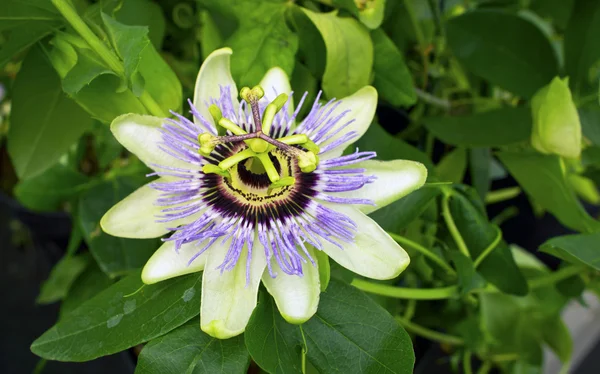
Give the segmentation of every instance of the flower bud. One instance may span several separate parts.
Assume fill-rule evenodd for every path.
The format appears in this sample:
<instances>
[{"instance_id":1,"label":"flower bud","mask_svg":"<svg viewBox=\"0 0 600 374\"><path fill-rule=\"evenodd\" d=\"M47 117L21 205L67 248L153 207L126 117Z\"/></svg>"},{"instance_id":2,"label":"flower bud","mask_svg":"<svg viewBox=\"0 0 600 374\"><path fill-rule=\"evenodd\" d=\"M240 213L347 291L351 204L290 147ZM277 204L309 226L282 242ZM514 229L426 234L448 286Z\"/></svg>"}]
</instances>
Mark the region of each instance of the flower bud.
<instances>
[{"instance_id":1,"label":"flower bud","mask_svg":"<svg viewBox=\"0 0 600 374\"><path fill-rule=\"evenodd\" d=\"M540 152L546 154L555 154L569 158L576 158L580 156L581 150L581 141L582 137L580 120L568 84L568 78L562 79L555 77L549 84L538 91L532 99L532 106L533 128L531 140L533 147Z\"/></svg>"}]
</instances>

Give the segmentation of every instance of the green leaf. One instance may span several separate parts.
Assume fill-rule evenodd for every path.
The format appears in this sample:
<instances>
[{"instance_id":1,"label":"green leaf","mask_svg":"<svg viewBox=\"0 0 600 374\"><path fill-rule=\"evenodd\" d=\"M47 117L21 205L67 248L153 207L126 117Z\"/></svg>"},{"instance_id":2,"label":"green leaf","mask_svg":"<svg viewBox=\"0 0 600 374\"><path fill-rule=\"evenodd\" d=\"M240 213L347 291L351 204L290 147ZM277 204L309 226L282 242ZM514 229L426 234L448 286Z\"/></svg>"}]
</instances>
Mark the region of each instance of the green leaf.
<instances>
[{"instance_id":1,"label":"green leaf","mask_svg":"<svg viewBox=\"0 0 600 374\"><path fill-rule=\"evenodd\" d=\"M326 63L321 85L326 95L331 98L335 97L340 98L350 95L369 83L371 73L373 66L373 44L366 28L355 19L338 17L337 12L325 13L316 13L302 7L302 10L310 19L319 31L326 47Z\"/></svg>"},{"instance_id":2,"label":"green leaf","mask_svg":"<svg viewBox=\"0 0 600 374\"><path fill-rule=\"evenodd\" d=\"M59 319L63 318L78 307L84 302L95 296L113 284L113 281L100 270L95 261L90 261L84 272L79 275L69 289L66 296L61 303Z\"/></svg>"},{"instance_id":3,"label":"green leaf","mask_svg":"<svg viewBox=\"0 0 600 374\"><path fill-rule=\"evenodd\" d=\"M46 0L31 0L27 1L19 0L1 0L0 5L0 31L18 26L27 25L31 26L32 22L44 22L61 20L61 16L50 2Z\"/></svg>"},{"instance_id":4,"label":"green leaf","mask_svg":"<svg viewBox=\"0 0 600 374\"><path fill-rule=\"evenodd\" d=\"M371 32L371 37L374 49L374 63L373 68L375 76L373 84L383 99L395 106L410 106L417 102L416 93L413 84L412 78L402 55L383 30L377 29Z\"/></svg>"},{"instance_id":5,"label":"green leaf","mask_svg":"<svg viewBox=\"0 0 600 374\"><path fill-rule=\"evenodd\" d=\"M164 15L161 6L156 2L149 0L130 0L124 1L114 16L118 22L128 25L148 26L148 36L155 48L160 49L162 45L165 33L166 24Z\"/></svg>"},{"instance_id":6,"label":"green leaf","mask_svg":"<svg viewBox=\"0 0 600 374\"><path fill-rule=\"evenodd\" d=\"M459 193L453 193L450 200L450 211L458 229L473 259L477 258L497 237L498 231L466 197ZM504 241L500 241L496 248L490 252L478 267L479 273L488 281L504 292L516 295L525 295L528 291L526 280L517 266L510 250Z\"/></svg>"},{"instance_id":7,"label":"green leaf","mask_svg":"<svg viewBox=\"0 0 600 374\"><path fill-rule=\"evenodd\" d=\"M436 173L439 177L441 181L448 181L456 183L462 182L467 168L467 153L465 148L459 147L450 152L445 155L436 166Z\"/></svg>"},{"instance_id":8,"label":"green leaf","mask_svg":"<svg viewBox=\"0 0 600 374\"><path fill-rule=\"evenodd\" d=\"M589 232L600 230L600 223L587 214L566 182L561 164L561 159L557 156L543 155L536 153L499 152L498 157L521 186L534 201L550 212L565 226L578 231Z\"/></svg>"},{"instance_id":9,"label":"green leaf","mask_svg":"<svg viewBox=\"0 0 600 374\"><path fill-rule=\"evenodd\" d=\"M120 281L84 303L34 341L31 347L32 352L41 357L51 360L80 362L115 353L156 338L178 327L199 314L201 283L200 277L196 274L180 277L144 287L138 271Z\"/></svg>"},{"instance_id":10,"label":"green leaf","mask_svg":"<svg viewBox=\"0 0 600 374\"><path fill-rule=\"evenodd\" d=\"M582 129L583 135L587 138L594 144L600 146L600 111L595 104L594 106L589 107L579 108L579 113Z\"/></svg>"},{"instance_id":11,"label":"green leaf","mask_svg":"<svg viewBox=\"0 0 600 374\"><path fill-rule=\"evenodd\" d=\"M571 360L573 349L573 341L569 329L561 319L558 317L553 321L546 324L542 330L543 338L544 342L550 347L563 363L569 362Z\"/></svg>"},{"instance_id":12,"label":"green leaf","mask_svg":"<svg viewBox=\"0 0 600 374\"><path fill-rule=\"evenodd\" d=\"M235 11L239 16L240 26L227 43L234 51L231 61L231 70L234 80L238 83L239 87L256 85L270 68L277 66L281 68L291 77L294 66L295 55L298 48L298 36L291 31L286 24L285 13L287 7L285 3L279 2L242 2L234 5Z\"/></svg>"},{"instance_id":13,"label":"green leaf","mask_svg":"<svg viewBox=\"0 0 600 374\"><path fill-rule=\"evenodd\" d=\"M272 298L267 293L263 292L260 295L260 300L250 319L244 335L246 347L253 359L261 368L269 373L302 373L301 362L302 341L299 327L288 323L280 316Z\"/></svg>"},{"instance_id":14,"label":"green leaf","mask_svg":"<svg viewBox=\"0 0 600 374\"><path fill-rule=\"evenodd\" d=\"M470 155L469 159L472 184L478 194L479 198L483 201L490 188L491 183L490 170L490 166L492 159L491 153L489 148L472 148L470 151Z\"/></svg>"},{"instance_id":15,"label":"green leaf","mask_svg":"<svg viewBox=\"0 0 600 374\"><path fill-rule=\"evenodd\" d=\"M63 90L72 97L77 95L83 88L87 86L95 79L101 75L106 74L112 74L116 76L116 74L101 61L91 52L85 49L79 51L76 63L63 79L62 84Z\"/></svg>"},{"instance_id":16,"label":"green leaf","mask_svg":"<svg viewBox=\"0 0 600 374\"><path fill-rule=\"evenodd\" d=\"M377 123L373 123L368 129L366 133L352 146L352 151L357 147L362 150L377 151L377 158L381 160L387 160L404 159L416 161L423 163L431 174L434 170L434 165L425 153L402 140L393 136L388 133Z\"/></svg>"},{"instance_id":17,"label":"green leaf","mask_svg":"<svg viewBox=\"0 0 600 374\"><path fill-rule=\"evenodd\" d=\"M51 211L58 210L63 202L70 200L77 197L85 187L88 178L80 173L61 163L59 163L38 175L28 179L20 181L15 187L14 193L18 200L25 206L30 209L38 211Z\"/></svg>"},{"instance_id":18,"label":"green leaf","mask_svg":"<svg viewBox=\"0 0 600 374\"><path fill-rule=\"evenodd\" d=\"M557 292L553 285L533 290L526 296L522 297L511 296L499 293L483 293L480 298L481 308L481 322L489 342L490 354L518 354L524 360L531 364L540 365L542 358L541 342L545 342L562 357L567 357L571 343L567 332L562 329L561 325L560 314L566 299ZM534 272L537 277L549 272L544 268L538 268ZM558 342L559 339L564 341Z\"/></svg>"},{"instance_id":19,"label":"green leaf","mask_svg":"<svg viewBox=\"0 0 600 374\"><path fill-rule=\"evenodd\" d=\"M207 58L209 54L223 45L223 40L216 22L208 11L201 11L200 16L202 27L200 33L200 43L202 54L202 58L203 60Z\"/></svg>"},{"instance_id":20,"label":"green leaf","mask_svg":"<svg viewBox=\"0 0 600 374\"><path fill-rule=\"evenodd\" d=\"M138 358L138 362L135 372L137 374L169 374L194 373L227 374L246 373L249 365L249 356L244 344L243 337L239 336L225 340L214 338L201 331L198 320L194 319L188 323L174 330L169 333L151 341L144 347Z\"/></svg>"},{"instance_id":21,"label":"green leaf","mask_svg":"<svg viewBox=\"0 0 600 374\"><path fill-rule=\"evenodd\" d=\"M99 184L82 195L79 200L79 223L91 252L102 270L111 277L116 277L141 268L160 245L157 239L127 239L110 236L102 231L99 225L100 219L110 208L140 186L139 182L134 179L125 177L118 177L113 180L109 180Z\"/></svg>"},{"instance_id":22,"label":"green leaf","mask_svg":"<svg viewBox=\"0 0 600 374\"><path fill-rule=\"evenodd\" d=\"M561 29L565 29L572 12L574 0L533 0L530 5L531 10L544 18L551 18L554 24Z\"/></svg>"},{"instance_id":23,"label":"green leaf","mask_svg":"<svg viewBox=\"0 0 600 374\"><path fill-rule=\"evenodd\" d=\"M400 199L368 215L373 219L386 231L397 233L406 227L423 213L429 205L441 192L439 188L421 188Z\"/></svg>"},{"instance_id":24,"label":"green leaf","mask_svg":"<svg viewBox=\"0 0 600 374\"><path fill-rule=\"evenodd\" d=\"M600 271L600 232L593 234L567 235L565 236L555 237L547 241L540 246L540 250L569 262L577 264L584 264Z\"/></svg>"},{"instance_id":25,"label":"green leaf","mask_svg":"<svg viewBox=\"0 0 600 374\"><path fill-rule=\"evenodd\" d=\"M464 295L473 290L483 288L487 284L485 280L476 270L474 266L473 261L458 251L452 251L450 255L458 274L458 285L460 294Z\"/></svg>"},{"instance_id":26,"label":"green leaf","mask_svg":"<svg viewBox=\"0 0 600 374\"><path fill-rule=\"evenodd\" d=\"M66 255L54 266L47 280L42 284L40 292L36 300L37 303L42 304L49 304L60 300L64 298L75 280L85 269L90 259L87 255L72 256Z\"/></svg>"},{"instance_id":27,"label":"green leaf","mask_svg":"<svg viewBox=\"0 0 600 374\"><path fill-rule=\"evenodd\" d=\"M598 75L591 75L591 70L600 58L600 45L597 36L600 32L600 5L598 2L582 0L575 0L570 19L564 37L565 70L570 79L571 86L575 88L574 92L579 93L583 88L587 88L593 81L597 85Z\"/></svg>"},{"instance_id":28,"label":"green leaf","mask_svg":"<svg viewBox=\"0 0 600 374\"><path fill-rule=\"evenodd\" d=\"M377 373L413 374L414 354L410 337L388 312L362 292L342 282L332 279L326 292L322 294L317 314L302 326L306 339L308 360L322 373L340 372L345 373L359 372L364 374Z\"/></svg>"},{"instance_id":29,"label":"green leaf","mask_svg":"<svg viewBox=\"0 0 600 374\"><path fill-rule=\"evenodd\" d=\"M447 24L448 43L457 58L473 73L517 95L529 98L540 88L548 83L554 76L558 75L558 64L556 55L549 41L539 28L529 21L515 15L499 11L489 10L475 10L451 19Z\"/></svg>"},{"instance_id":30,"label":"green leaf","mask_svg":"<svg viewBox=\"0 0 600 374\"><path fill-rule=\"evenodd\" d=\"M135 89L132 92L136 93L135 87L133 87L133 83L134 75L138 69L143 51L149 46L150 42L148 36L148 26L132 26L123 24L108 16L102 12L102 18L113 47L117 52L123 63L128 86Z\"/></svg>"},{"instance_id":31,"label":"green leaf","mask_svg":"<svg viewBox=\"0 0 600 374\"><path fill-rule=\"evenodd\" d=\"M121 85L119 78L113 75L100 75L87 86L81 89L77 94L73 96L74 100L93 117L105 123L109 123L118 116L127 113L149 114L145 108L130 90L120 92L116 92ZM146 89L150 86L152 82L146 82Z\"/></svg>"},{"instance_id":32,"label":"green leaf","mask_svg":"<svg viewBox=\"0 0 600 374\"><path fill-rule=\"evenodd\" d=\"M180 80L168 64L164 60L154 47L150 45L143 50L138 68L145 82L144 88L164 111L173 110L179 112L182 106L182 89ZM131 110L120 113L121 114L132 112ZM134 112L139 113L143 114L143 112ZM116 117L112 117L111 121Z\"/></svg>"},{"instance_id":33,"label":"green leaf","mask_svg":"<svg viewBox=\"0 0 600 374\"><path fill-rule=\"evenodd\" d=\"M41 50L36 48L30 51L26 58L13 86L11 117L11 124L8 134L8 150L19 178L23 179L30 178L41 173L57 162L61 155L87 130L92 127L92 119L72 101L63 94L59 79L52 67L48 64Z\"/></svg>"},{"instance_id":34,"label":"green leaf","mask_svg":"<svg viewBox=\"0 0 600 374\"><path fill-rule=\"evenodd\" d=\"M12 29L6 41L2 45L0 49L0 69L9 62L12 57L24 51L36 42L52 32L61 25L57 22L31 22L20 25ZM3 21L0 14L0 20Z\"/></svg>"},{"instance_id":35,"label":"green leaf","mask_svg":"<svg viewBox=\"0 0 600 374\"><path fill-rule=\"evenodd\" d=\"M532 121L530 109L525 107L518 108L504 108L467 116L445 117L433 117L425 118L425 124L428 130L445 143L459 146L482 147L499 146L528 141L531 135Z\"/></svg>"}]
</instances>

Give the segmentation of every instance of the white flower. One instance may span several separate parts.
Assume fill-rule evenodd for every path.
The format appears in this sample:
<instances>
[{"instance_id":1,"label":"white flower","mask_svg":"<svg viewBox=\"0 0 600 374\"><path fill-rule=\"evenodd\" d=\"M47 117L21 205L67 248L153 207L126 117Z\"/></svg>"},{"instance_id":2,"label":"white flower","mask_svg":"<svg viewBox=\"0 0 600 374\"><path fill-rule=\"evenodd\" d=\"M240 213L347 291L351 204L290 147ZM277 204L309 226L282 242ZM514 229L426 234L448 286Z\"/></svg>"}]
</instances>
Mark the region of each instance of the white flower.
<instances>
[{"instance_id":1,"label":"white flower","mask_svg":"<svg viewBox=\"0 0 600 374\"><path fill-rule=\"evenodd\" d=\"M365 133L373 118L378 96L374 87L365 87L349 97L322 105L315 101L310 112L302 122L295 121L298 110L294 110L288 78L279 67L269 70L258 87L241 89L244 100L238 102L238 91L229 71L230 48L216 50L206 59L198 75L192 108L193 122L175 113L177 120L130 114L119 117L112 122L111 129L118 141L155 171L160 178L140 188L108 211L100 222L103 230L112 235L131 238L153 238L171 234L143 268L142 279L147 284L203 270L200 328L214 337L228 338L242 333L257 302L257 292L261 280L274 299L283 317L291 323L303 323L316 312L320 291L317 251L322 251L339 264L360 275L375 279L390 279L399 275L410 262L406 252L366 214L394 201L423 185L427 172L423 164L401 160L385 162L372 160L374 152L357 152L342 157L343 150Z\"/></svg>"}]
</instances>

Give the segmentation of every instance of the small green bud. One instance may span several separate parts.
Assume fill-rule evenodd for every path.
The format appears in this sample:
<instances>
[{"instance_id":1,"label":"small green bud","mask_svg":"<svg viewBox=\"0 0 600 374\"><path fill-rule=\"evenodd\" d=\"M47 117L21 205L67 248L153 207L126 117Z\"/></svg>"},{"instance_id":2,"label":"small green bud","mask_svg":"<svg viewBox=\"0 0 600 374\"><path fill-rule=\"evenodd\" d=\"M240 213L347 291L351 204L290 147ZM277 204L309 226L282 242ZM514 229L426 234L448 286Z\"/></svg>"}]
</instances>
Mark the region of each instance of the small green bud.
<instances>
[{"instance_id":1,"label":"small green bud","mask_svg":"<svg viewBox=\"0 0 600 374\"><path fill-rule=\"evenodd\" d=\"M576 174L570 174L567 178L568 182L576 193L585 201L591 204L597 205L600 201L600 194L594 182L590 179L580 175Z\"/></svg>"},{"instance_id":2,"label":"small green bud","mask_svg":"<svg viewBox=\"0 0 600 374\"><path fill-rule=\"evenodd\" d=\"M531 141L533 147L538 151L545 154L556 154L568 158L576 158L580 156L582 139L580 119L568 85L568 78L562 79L555 77L549 84L538 91L533 98L531 103L533 122L533 127Z\"/></svg>"}]
</instances>

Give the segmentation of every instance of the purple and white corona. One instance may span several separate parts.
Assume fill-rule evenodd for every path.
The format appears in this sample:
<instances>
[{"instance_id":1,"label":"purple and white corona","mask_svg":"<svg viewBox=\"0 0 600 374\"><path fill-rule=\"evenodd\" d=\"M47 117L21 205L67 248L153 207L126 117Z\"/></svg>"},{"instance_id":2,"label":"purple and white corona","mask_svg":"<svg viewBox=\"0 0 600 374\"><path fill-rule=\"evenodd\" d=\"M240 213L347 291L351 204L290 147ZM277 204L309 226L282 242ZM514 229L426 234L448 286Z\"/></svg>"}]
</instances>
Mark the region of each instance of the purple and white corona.
<instances>
[{"instance_id":1,"label":"purple and white corona","mask_svg":"<svg viewBox=\"0 0 600 374\"><path fill-rule=\"evenodd\" d=\"M150 167L158 178L134 192L107 212L101 222L102 229L112 235L131 238L163 237L164 242L144 267L141 279L148 284L203 270L200 328L214 337L227 338L242 333L255 306L261 280L274 299L282 316L291 323L303 323L316 312L320 293L319 266L327 266L328 257L357 274L374 279L392 279L410 263L406 252L366 214L394 201L423 185L428 173L422 164L406 160L376 161L374 152L356 150L343 156L343 151L365 133L373 118L377 102L377 91L368 85L347 98L320 103L318 94L314 104L305 103L306 93L295 108L287 75L279 68L270 69L257 87L238 89L229 72L230 48L214 51L203 64L197 78L194 99L190 104L193 122L176 113L172 119L130 114L119 117L112 123L111 130L120 143ZM311 105L309 113L300 121L298 114L302 105Z\"/></svg>"}]
</instances>

